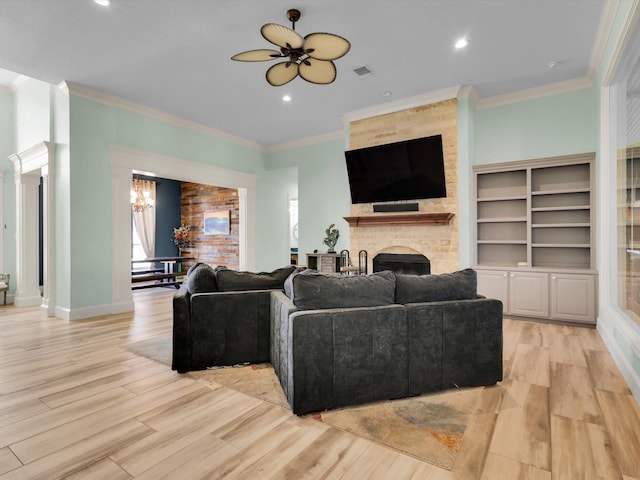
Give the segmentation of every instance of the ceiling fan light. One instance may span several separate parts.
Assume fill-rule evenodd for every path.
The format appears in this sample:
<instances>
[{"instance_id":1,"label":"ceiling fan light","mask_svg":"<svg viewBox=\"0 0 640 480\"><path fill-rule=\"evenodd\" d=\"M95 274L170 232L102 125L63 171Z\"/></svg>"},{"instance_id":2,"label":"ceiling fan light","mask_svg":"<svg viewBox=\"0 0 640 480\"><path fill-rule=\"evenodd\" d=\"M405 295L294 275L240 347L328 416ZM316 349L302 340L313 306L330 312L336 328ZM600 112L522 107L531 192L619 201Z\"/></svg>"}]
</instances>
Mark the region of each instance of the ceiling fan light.
<instances>
[{"instance_id":1,"label":"ceiling fan light","mask_svg":"<svg viewBox=\"0 0 640 480\"><path fill-rule=\"evenodd\" d=\"M321 60L335 60L345 55L349 51L351 46L349 41L340 36L329 33L313 33L306 36L304 40L304 50L310 57Z\"/></svg>"},{"instance_id":2,"label":"ceiling fan light","mask_svg":"<svg viewBox=\"0 0 640 480\"><path fill-rule=\"evenodd\" d=\"M298 64L289 62L283 62L276 64L269 68L266 73L266 81L273 86L281 86L291 81L298 75L299 71Z\"/></svg>"},{"instance_id":3,"label":"ceiling fan light","mask_svg":"<svg viewBox=\"0 0 640 480\"><path fill-rule=\"evenodd\" d=\"M280 51L271 49L257 49L239 53L231 57L232 60L250 62L268 61L276 58L281 57Z\"/></svg>"},{"instance_id":4,"label":"ceiling fan light","mask_svg":"<svg viewBox=\"0 0 640 480\"><path fill-rule=\"evenodd\" d=\"M336 79L337 73L336 67L332 61L319 60L314 58L307 59L307 62L300 64L298 72L301 78L311 83L320 84L330 84Z\"/></svg>"},{"instance_id":5,"label":"ceiling fan light","mask_svg":"<svg viewBox=\"0 0 640 480\"><path fill-rule=\"evenodd\" d=\"M278 24L270 23L262 26L261 29L261 33L264 38L271 43L280 47L297 49L302 47L304 43L303 37L293 30L287 27Z\"/></svg>"}]
</instances>

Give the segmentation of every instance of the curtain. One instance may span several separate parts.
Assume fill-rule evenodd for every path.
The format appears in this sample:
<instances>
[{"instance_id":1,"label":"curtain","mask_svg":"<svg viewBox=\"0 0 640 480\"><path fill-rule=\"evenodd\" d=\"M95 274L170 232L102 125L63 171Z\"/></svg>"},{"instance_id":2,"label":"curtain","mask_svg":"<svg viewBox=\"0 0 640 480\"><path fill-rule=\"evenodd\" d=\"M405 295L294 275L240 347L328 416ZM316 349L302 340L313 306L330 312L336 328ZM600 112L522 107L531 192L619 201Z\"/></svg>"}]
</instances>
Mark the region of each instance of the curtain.
<instances>
[{"instance_id":1,"label":"curtain","mask_svg":"<svg viewBox=\"0 0 640 480\"><path fill-rule=\"evenodd\" d=\"M149 198L152 206L139 212L132 211L133 220L137 231L146 257L150 258L155 256L155 243L156 221L156 212L155 208L156 194L156 183L152 181L141 180L142 190L149 193Z\"/></svg>"}]
</instances>

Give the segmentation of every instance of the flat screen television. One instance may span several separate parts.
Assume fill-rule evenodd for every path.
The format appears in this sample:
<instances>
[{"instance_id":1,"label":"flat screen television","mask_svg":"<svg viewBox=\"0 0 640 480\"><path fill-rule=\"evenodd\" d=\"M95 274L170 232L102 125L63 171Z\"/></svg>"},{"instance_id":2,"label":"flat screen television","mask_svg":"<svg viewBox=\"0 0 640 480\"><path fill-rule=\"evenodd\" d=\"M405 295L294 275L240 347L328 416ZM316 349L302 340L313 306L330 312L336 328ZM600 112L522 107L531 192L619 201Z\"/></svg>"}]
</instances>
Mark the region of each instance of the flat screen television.
<instances>
[{"instance_id":1,"label":"flat screen television","mask_svg":"<svg viewBox=\"0 0 640 480\"><path fill-rule=\"evenodd\" d=\"M352 203L366 203L424 199L446 197L446 189L442 135L436 135L411 140L347 151L345 153Z\"/></svg>"}]
</instances>

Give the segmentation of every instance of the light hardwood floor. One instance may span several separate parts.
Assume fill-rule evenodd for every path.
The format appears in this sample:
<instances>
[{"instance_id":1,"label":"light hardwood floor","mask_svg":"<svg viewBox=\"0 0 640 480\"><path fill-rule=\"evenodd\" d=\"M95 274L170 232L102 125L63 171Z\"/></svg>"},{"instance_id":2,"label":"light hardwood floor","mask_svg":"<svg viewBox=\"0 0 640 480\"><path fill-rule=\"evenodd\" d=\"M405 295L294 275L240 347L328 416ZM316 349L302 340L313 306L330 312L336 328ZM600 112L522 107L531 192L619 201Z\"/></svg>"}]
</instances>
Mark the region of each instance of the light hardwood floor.
<instances>
[{"instance_id":1,"label":"light hardwood floor","mask_svg":"<svg viewBox=\"0 0 640 480\"><path fill-rule=\"evenodd\" d=\"M453 471L447 471L315 421L294 416L291 412L223 387L211 389L189 377L172 372L168 367L125 351L120 346L149 338L171 334L171 289L152 289L135 293L136 312L69 323L55 318L43 318L39 308L0 307L0 479L196 479L200 478L255 479L608 479L640 480L640 409L595 330L508 319L504 319L504 357L505 379L502 385L486 389L480 406L469 426Z\"/></svg>"}]
</instances>

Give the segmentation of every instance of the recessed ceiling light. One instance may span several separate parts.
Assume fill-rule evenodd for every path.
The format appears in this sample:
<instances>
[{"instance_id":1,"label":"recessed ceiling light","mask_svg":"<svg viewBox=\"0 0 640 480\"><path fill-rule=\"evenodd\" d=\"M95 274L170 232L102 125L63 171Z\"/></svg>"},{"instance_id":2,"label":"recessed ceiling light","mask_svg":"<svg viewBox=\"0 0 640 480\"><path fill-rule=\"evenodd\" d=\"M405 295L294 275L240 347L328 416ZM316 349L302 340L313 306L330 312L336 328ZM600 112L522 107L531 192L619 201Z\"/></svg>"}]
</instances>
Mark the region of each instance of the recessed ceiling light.
<instances>
[{"instance_id":1,"label":"recessed ceiling light","mask_svg":"<svg viewBox=\"0 0 640 480\"><path fill-rule=\"evenodd\" d=\"M110 0L94 0L94 2L101 6L109 6L110 2Z\"/></svg>"},{"instance_id":2,"label":"recessed ceiling light","mask_svg":"<svg viewBox=\"0 0 640 480\"><path fill-rule=\"evenodd\" d=\"M392 92L390 91L384 91L380 93L380 96L383 97L388 97L392 95Z\"/></svg>"},{"instance_id":3,"label":"recessed ceiling light","mask_svg":"<svg viewBox=\"0 0 640 480\"><path fill-rule=\"evenodd\" d=\"M465 38L461 38L456 41L455 45L454 45L456 49L460 49L465 48L468 44L468 40Z\"/></svg>"},{"instance_id":4,"label":"recessed ceiling light","mask_svg":"<svg viewBox=\"0 0 640 480\"><path fill-rule=\"evenodd\" d=\"M286 102L290 102L292 100L291 96L287 95L284 95L282 98L283 101Z\"/></svg>"}]
</instances>

